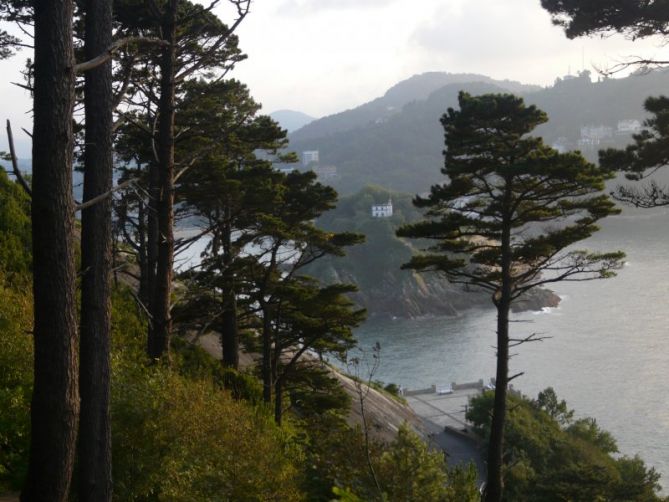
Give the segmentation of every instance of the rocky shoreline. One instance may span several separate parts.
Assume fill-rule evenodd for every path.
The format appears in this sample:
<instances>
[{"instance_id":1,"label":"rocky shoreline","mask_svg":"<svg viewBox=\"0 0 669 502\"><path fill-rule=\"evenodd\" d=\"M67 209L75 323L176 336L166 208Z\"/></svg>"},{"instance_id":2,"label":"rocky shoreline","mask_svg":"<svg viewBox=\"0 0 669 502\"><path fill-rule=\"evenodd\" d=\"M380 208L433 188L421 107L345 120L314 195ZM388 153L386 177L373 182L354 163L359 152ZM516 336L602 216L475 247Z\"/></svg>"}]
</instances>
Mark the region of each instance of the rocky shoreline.
<instances>
[{"instance_id":1,"label":"rocky shoreline","mask_svg":"<svg viewBox=\"0 0 669 502\"><path fill-rule=\"evenodd\" d=\"M396 274L388 274L384 281L372 288L364 288L352 295L353 300L362 307L366 308L371 317L415 318L429 316L456 316L472 308L492 307L489 293L481 290L467 290L462 287L453 285L441 278L414 273L401 279ZM545 308L555 308L559 306L560 297L549 289L538 288L527 293L512 305L512 312L541 311Z\"/></svg>"}]
</instances>

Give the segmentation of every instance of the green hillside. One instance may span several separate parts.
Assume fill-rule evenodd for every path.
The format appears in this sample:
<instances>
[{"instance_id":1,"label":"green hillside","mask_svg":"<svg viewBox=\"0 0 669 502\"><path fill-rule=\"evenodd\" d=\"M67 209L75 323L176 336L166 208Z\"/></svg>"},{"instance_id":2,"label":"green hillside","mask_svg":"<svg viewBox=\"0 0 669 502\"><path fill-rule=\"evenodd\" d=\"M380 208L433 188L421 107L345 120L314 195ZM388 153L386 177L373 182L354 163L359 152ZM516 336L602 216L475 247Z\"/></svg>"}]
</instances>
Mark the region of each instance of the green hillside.
<instances>
[{"instance_id":1,"label":"green hillside","mask_svg":"<svg viewBox=\"0 0 669 502\"><path fill-rule=\"evenodd\" d=\"M379 184L399 192L422 193L442 178L439 171L442 164L443 132L438 120L448 107L457 105L457 93L462 89L474 95L493 92L515 92L548 113L550 121L536 130L549 144L562 138L570 149L577 149L582 126L590 125L611 127L615 131L618 121L630 119L642 120L646 117L642 105L646 96L666 93L669 89L669 72L657 72L618 79L602 79L594 83L586 72L575 78L558 79L553 86L538 90L528 87L515 86L478 76L469 76L473 80L452 82L438 88L427 95L407 102L390 112L378 103L385 103L388 98L380 98L358 108L316 121L292 135L290 148L296 151L319 150L321 165L336 165L338 177L329 181L341 194L351 194L368 184ZM615 135L602 146L623 145L630 141L630 135ZM421 96L430 86L413 84L414 95ZM589 160L596 160L598 147L583 150ZM409 97L406 92L401 94L405 101Z\"/></svg>"},{"instance_id":2,"label":"green hillside","mask_svg":"<svg viewBox=\"0 0 669 502\"><path fill-rule=\"evenodd\" d=\"M418 250L407 241L396 237L395 232L400 225L421 219L421 213L412 205L412 195L389 191L383 187L370 185L353 195L341 199L336 209L328 212L316 222L320 227L333 231L351 231L366 235L366 243L348 249L346 257L326 259L309 271L327 282L348 282L356 284L360 291L353 296L356 302L368 309L371 315L399 317L414 317L426 315L452 315L474 306L490 306L490 299L487 293L464 292L461 287L452 285L436 273L421 274L400 268ZM553 305L557 298L547 291L540 291L523 303L519 303L519 309L539 309L546 305ZM371 216L371 205L386 203L390 197L393 205L393 216L388 218L375 218Z\"/></svg>"}]
</instances>

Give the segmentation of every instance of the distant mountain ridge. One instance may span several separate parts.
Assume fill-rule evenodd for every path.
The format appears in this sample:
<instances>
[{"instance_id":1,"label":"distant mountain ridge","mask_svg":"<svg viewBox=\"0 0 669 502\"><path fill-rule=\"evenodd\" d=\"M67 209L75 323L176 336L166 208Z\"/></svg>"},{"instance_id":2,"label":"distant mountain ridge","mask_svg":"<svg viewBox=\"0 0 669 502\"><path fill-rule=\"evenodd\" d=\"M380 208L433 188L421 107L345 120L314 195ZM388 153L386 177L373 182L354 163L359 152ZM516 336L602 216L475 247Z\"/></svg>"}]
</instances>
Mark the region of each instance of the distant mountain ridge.
<instances>
[{"instance_id":1,"label":"distant mountain ridge","mask_svg":"<svg viewBox=\"0 0 669 502\"><path fill-rule=\"evenodd\" d=\"M277 111L270 113L270 117L280 124L282 128L286 129L289 133L301 128L315 120L315 118L302 112L293 110L277 110Z\"/></svg>"},{"instance_id":2,"label":"distant mountain ridge","mask_svg":"<svg viewBox=\"0 0 669 502\"><path fill-rule=\"evenodd\" d=\"M525 93L540 90L542 87L506 80L497 80L480 74L453 74L445 72L429 72L415 75L393 86L382 96L360 106L316 120L307 126L294 133L291 137L294 141L305 141L311 139L351 130L386 119L399 112L403 106L414 101L422 101L426 99L434 92L447 85L477 82L495 85L508 92L519 93Z\"/></svg>"},{"instance_id":3,"label":"distant mountain ridge","mask_svg":"<svg viewBox=\"0 0 669 502\"><path fill-rule=\"evenodd\" d=\"M337 177L327 181L342 194L352 194L369 184L381 185L394 191L416 193L426 192L431 185L444 180L440 170L443 165L443 130L438 120L449 107L456 107L458 93L462 90L474 94L513 92L524 97L527 103L536 105L548 114L549 122L536 129L532 134L544 137L547 144L560 143L569 149L581 149L590 160L597 161L597 149L609 146L622 147L630 141L630 134L619 134L616 129L620 120L645 120L643 102L650 95L669 94L669 71L657 71L644 75L593 82L587 72L557 80L553 86L542 88L505 81L499 81L480 75L456 75L433 73L416 76L394 86L381 97L353 109L315 121L292 134L290 148L294 151L319 150L321 165L336 166ZM583 126L607 127L611 132L607 142L588 146L579 143Z\"/></svg>"}]
</instances>

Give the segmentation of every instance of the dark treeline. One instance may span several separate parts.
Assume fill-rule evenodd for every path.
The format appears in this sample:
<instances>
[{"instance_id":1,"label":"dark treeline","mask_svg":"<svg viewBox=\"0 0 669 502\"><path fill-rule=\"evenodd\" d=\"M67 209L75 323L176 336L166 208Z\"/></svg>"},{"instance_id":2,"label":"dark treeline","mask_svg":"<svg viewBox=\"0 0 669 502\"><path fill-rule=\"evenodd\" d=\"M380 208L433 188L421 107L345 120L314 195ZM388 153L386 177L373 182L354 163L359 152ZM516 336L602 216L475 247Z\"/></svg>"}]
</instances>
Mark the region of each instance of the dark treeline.
<instances>
[{"instance_id":1,"label":"dark treeline","mask_svg":"<svg viewBox=\"0 0 669 502\"><path fill-rule=\"evenodd\" d=\"M22 501L201 500L411 500L472 501L480 499L472 467L447 469L442 452L433 451L406 425L390 443L377 440L364 412L374 372L353 379L362 425L348 425L351 401L324 360L327 354L343 359L355 345L353 331L367 315L350 300L357 286L339 281L325 284L307 274L320 261L343 256L347 248L363 242L364 235L314 224L338 203L336 190L317 182L316 173L276 169L298 160L288 150L287 132L260 111L247 86L228 75L245 57L235 31L250 13L251 0L227 0L233 17L223 21L213 12L219 1L204 5L186 0L49 0L0 2L0 18L20 25L25 41L0 30L0 58L9 57L18 46L32 46L24 87L33 96L32 179L13 183L0 174L0 324L3 347L0 359L0 486L20 490ZM599 220L618 211L602 190L617 168L638 179L665 162L667 99L648 100L649 127L626 152L605 151L601 168L576 153L559 153L528 133L547 121L546 113L510 94L460 95L442 118L447 147L443 171L449 181L414 201L424 220L401 227L398 236L436 242L423 254L407 253L406 268L441 272L452 282L488 292L497 311L497 383L494 394L475 401L471 418L486 443L488 471L484 499L497 502L527 495L528 485L547 497L554 482L568 498L581 491L562 479L587 466L594 496L625 500L659 500L656 473L637 459L612 459L616 444L592 422L574 421L566 406L549 393L529 404L508 396L510 348L536 339L516 339L508 327L512 304L534 288L557 281L608 278L621 266L622 254L573 251L570 246L594 234ZM570 36L613 30L644 36L664 32L666 21L650 7L629 13L617 2L604 19L597 16L596 2L545 2ZM545 456L516 442L518 408L553 435ZM665 205L667 193L653 184L643 190L621 189L616 197L641 206ZM83 201L73 198L72 173L75 157L83 168ZM197 345L201 336L217 334L221 349L216 359ZM571 454L575 468L550 470L541 461ZM207 242L199 257L176 267L196 242ZM411 127L395 129L398 146ZM521 461L528 471L512 470ZM239 355L252 360L243 368ZM601 472L612 478L601 484Z\"/></svg>"},{"instance_id":2,"label":"dark treeline","mask_svg":"<svg viewBox=\"0 0 669 502\"><path fill-rule=\"evenodd\" d=\"M577 77L556 79L555 84L544 89L518 85L477 75L421 74L399 83L384 96L357 108L318 120L291 134L291 145L296 151L319 150L322 165L336 165L338 178L330 182L342 195L351 195L368 184L382 184L395 192L424 193L430 185L441 181L440 172L442 135L438 125L440 116L448 107L457 106L458 93L463 90L473 95L510 92L522 96L526 102L537 106L548 114L550 120L535 131L550 144L559 140L568 143L570 149L577 149L582 126L600 126L613 127L612 146L622 146L631 139L629 135L616 135L617 121L631 119L642 120L647 116L642 108L645 97L661 92L669 86L669 74L663 71L642 72L625 78L606 78L586 71ZM584 151L589 161L597 160L597 146Z\"/></svg>"},{"instance_id":3,"label":"dark treeline","mask_svg":"<svg viewBox=\"0 0 669 502\"><path fill-rule=\"evenodd\" d=\"M355 344L351 331L366 315L345 296L356 288L349 284L322 285L303 271L314 262L363 241L362 235L320 231L312 222L336 205L337 192L316 182L314 173L280 172L274 164L295 162L296 156L279 153L287 146L286 131L260 110L246 86L228 74L244 58L235 31L250 12L250 0L229 0L234 17L225 23L208 7L184 0L59 2L4 2L1 17L34 32L34 56L27 63L25 88L32 94L34 111L32 175L22 194L4 180L3 204L20 208L5 216L8 228L30 215L32 237L6 229L7 235L17 234L2 262L3 274L12 272L22 243L32 243L32 267L22 272L33 280L34 306L28 291L8 282L2 296L26 307L8 318L8 340L15 349L8 369L33 354L32 377L22 368L5 385L19 393L15 404L31 398L30 417L17 410L3 425L10 455L2 459L3 486L22 486L22 501L183 499L185 492L204 500L219 490L232 499L330 499L337 484L343 497L365 496L367 489L388 493L427 490L440 499L457 500L473 490L472 471L457 471L451 483L441 455L432 453L407 429L393 446L376 443L344 421L350 402L318 357L330 353L342 358ZM400 456L412 453L433 478L419 485L405 486L384 455L389 447ZM326 436L335 433L361 453L359 468L344 475L349 447L333 465L317 457L339 454ZM213 331L220 337L222 364L217 365L190 341ZM204 251L175 277L175 262L200 238L208 242ZM84 180L83 201L72 198L72 168L79 158ZM25 328L30 311L34 315L33 350L11 337ZM25 42L1 32L2 57ZM192 427L169 439L184 412L192 413ZM298 419L316 426L307 441L293 431ZM235 465L218 465L235 450L235 462L255 466L242 476ZM197 476L184 467L161 472L161 463L191 461ZM258 364L240 372L239 352L254 354ZM288 408L298 410L285 432L278 429ZM164 428L162 439L146 430L138 437L141 426ZM267 447L257 446L253 434L266 435ZM374 463L380 475L371 482L367 468ZM196 234L177 237L176 228L188 228ZM229 401L231 395L245 402L236 409ZM208 447L207 433L223 450ZM232 432L250 426L251 436ZM212 479L209 489L200 484L205 477Z\"/></svg>"}]
</instances>

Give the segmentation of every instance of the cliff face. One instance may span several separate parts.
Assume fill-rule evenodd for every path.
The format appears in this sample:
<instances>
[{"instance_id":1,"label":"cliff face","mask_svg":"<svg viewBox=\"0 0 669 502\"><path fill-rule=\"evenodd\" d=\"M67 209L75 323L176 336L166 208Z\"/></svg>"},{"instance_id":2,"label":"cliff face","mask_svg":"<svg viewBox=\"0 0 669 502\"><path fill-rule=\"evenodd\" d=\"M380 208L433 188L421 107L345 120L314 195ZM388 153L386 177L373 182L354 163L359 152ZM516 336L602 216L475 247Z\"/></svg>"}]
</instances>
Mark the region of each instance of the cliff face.
<instances>
[{"instance_id":1,"label":"cliff face","mask_svg":"<svg viewBox=\"0 0 669 502\"><path fill-rule=\"evenodd\" d=\"M426 316L456 315L470 308L477 307L492 307L490 295L484 291L467 290L462 287L453 285L435 274L421 274L398 270L394 272L389 271L376 285L362 288L352 297L356 303L367 309L371 316L410 318ZM559 304L561 298L548 289L538 289L528 293L515 302L512 307L513 312L539 311L547 307L556 308ZM356 283L356 277L344 270L329 269L328 278L337 282Z\"/></svg>"},{"instance_id":2,"label":"cliff face","mask_svg":"<svg viewBox=\"0 0 669 502\"><path fill-rule=\"evenodd\" d=\"M337 208L318 221L318 225L329 230L358 232L367 236L364 244L350 248L345 257L320 260L309 272L328 283L354 283L360 289L352 298L361 306L367 308L370 315L410 318L431 315L455 315L469 308L481 306L492 306L490 295L487 291L465 290L462 286L450 284L444 277L436 273L418 273L400 268L417 250L410 242L396 237L394 232L402 224L420 219L422 215L412 206L410 194L390 194L381 188L367 187L356 195L343 199ZM559 302L559 297L548 290L538 290L527 295L517 302L514 311L539 310L546 306L555 307ZM373 218L369 210L373 204L385 203L390 196L393 204L393 216L388 218Z\"/></svg>"}]
</instances>

